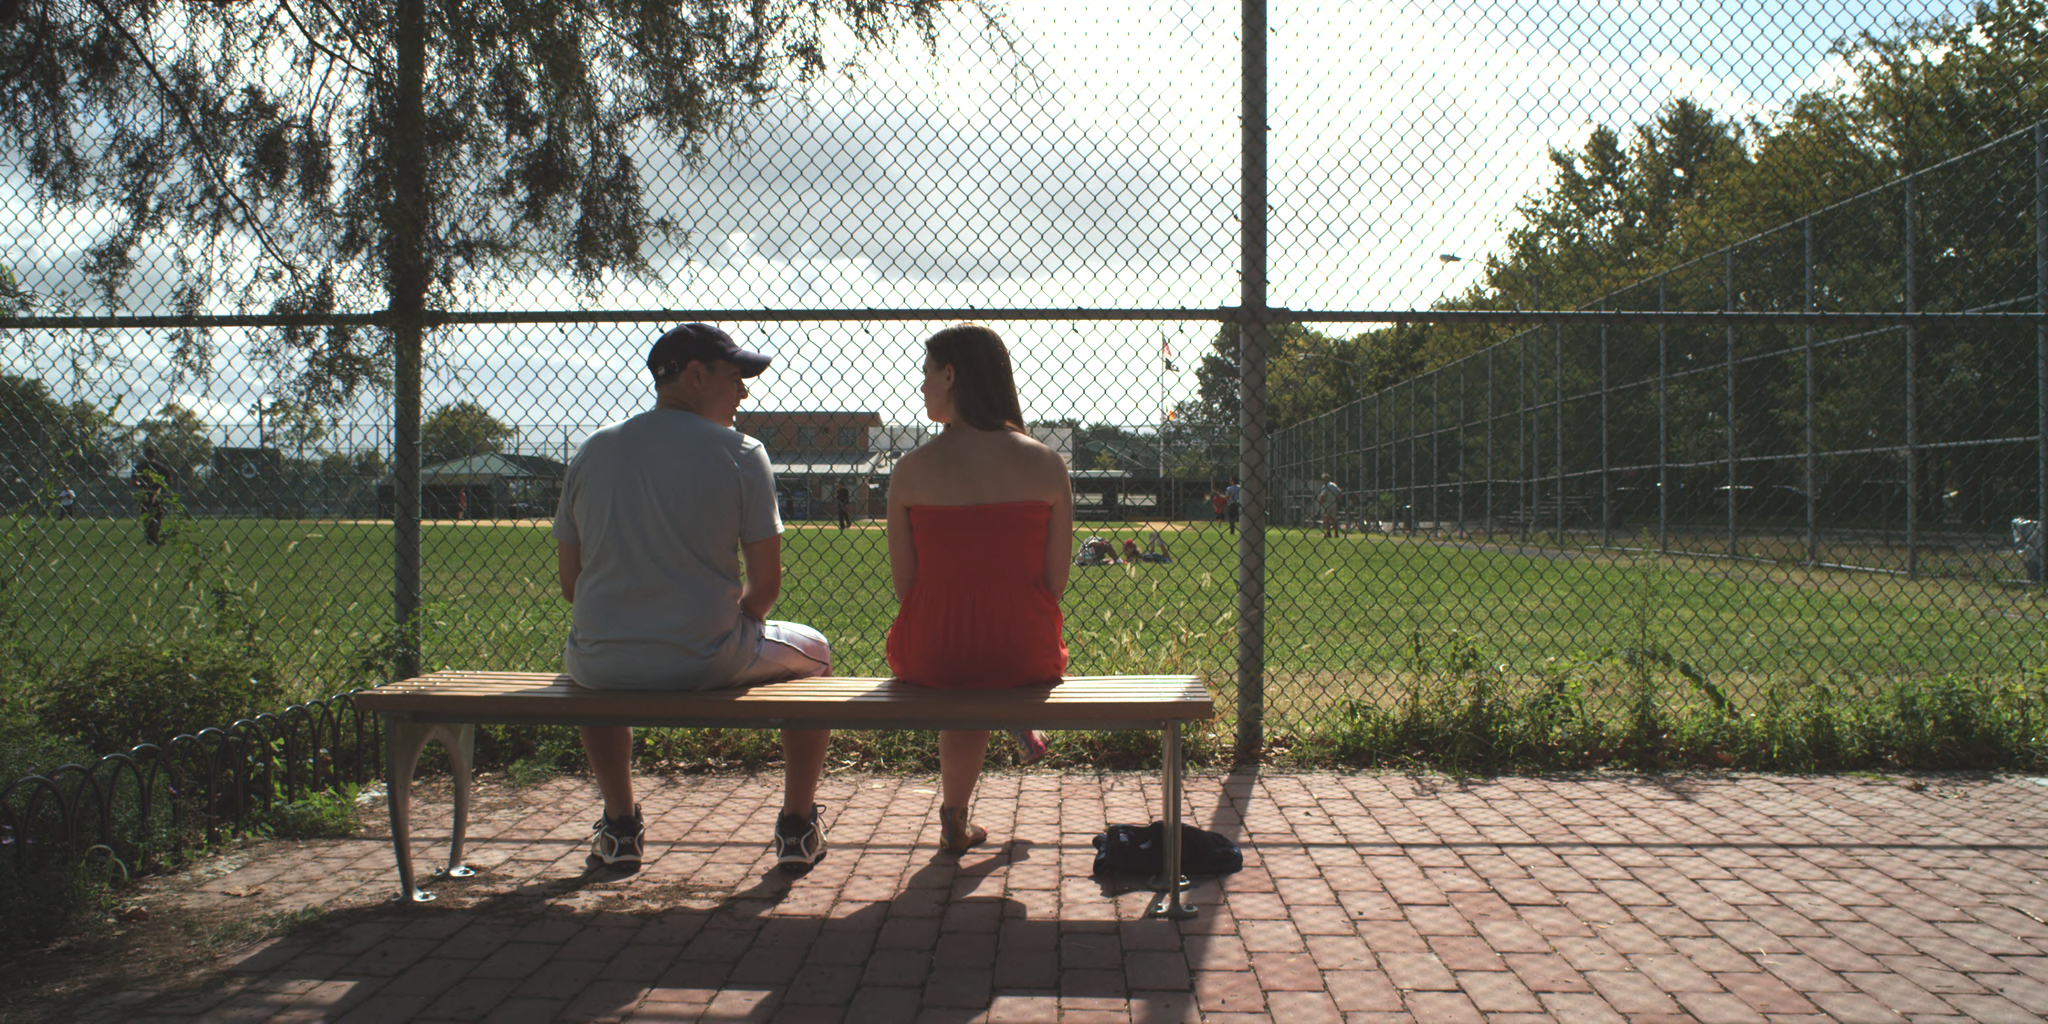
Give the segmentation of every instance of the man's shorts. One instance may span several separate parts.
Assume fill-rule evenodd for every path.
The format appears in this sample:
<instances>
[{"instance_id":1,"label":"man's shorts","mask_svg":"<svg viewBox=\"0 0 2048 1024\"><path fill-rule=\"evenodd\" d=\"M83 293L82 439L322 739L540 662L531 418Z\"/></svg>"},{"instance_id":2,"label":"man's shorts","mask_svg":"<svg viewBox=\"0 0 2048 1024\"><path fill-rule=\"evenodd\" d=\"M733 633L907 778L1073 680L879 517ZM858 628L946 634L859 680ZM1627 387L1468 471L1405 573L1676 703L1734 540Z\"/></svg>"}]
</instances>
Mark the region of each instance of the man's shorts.
<instances>
[{"instance_id":1,"label":"man's shorts","mask_svg":"<svg viewBox=\"0 0 2048 1024\"><path fill-rule=\"evenodd\" d=\"M573 634L564 649L564 669L579 685L598 690L691 691L740 687L826 674L831 670L830 646L823 634L805 625L779 620L762 621L740 614L734 630L724 640L715 665L679 670L676 649L658 643L610 646L592 654L580 654Z\"/></svg>"},{"instance_id":2,"label":"man's shorts","mask_svg":"<svg viewBox=\"0 0 2048 1024\"><path fill-rule=\"evenodd\" d=\"M766 620L762 625L753 665L738 675L733 685L741 686L826 675L832 670L829 643L822 633L806 625L780 620Z\"/></svg>"}]
</instances>

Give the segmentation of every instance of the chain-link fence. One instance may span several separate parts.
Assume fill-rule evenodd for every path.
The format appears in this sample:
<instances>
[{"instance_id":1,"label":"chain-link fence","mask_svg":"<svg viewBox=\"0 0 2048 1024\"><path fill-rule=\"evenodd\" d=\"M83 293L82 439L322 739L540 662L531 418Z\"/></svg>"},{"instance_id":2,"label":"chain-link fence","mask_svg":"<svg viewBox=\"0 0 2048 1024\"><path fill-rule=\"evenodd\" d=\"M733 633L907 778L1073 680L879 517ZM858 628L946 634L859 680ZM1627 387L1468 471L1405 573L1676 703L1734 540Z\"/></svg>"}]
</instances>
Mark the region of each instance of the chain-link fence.
<instances>
[{"instance_id":1,"label":"chain-link fence","mask_svg":"<svg viewBox=\"0 0 2048 1024\"><path fill-rule=\"evenodd\" d=\"M1963 672L1993 677L2041 664L2041 468L2048 463L2048 436L2041 433L2041 327L2021 319L1951 321L1928 325L1675 324L1651 319L1537 327L1284 430L1275 439L1276 520L1313 530L1327 514L1340 532L1378 548L1397 573L1461 573L1450 600L1381 603L1411 640L1385 643L1370 659L1396 673L1450 630L1524 673L1551 659L1590 659L1648 644L1757 700L1771 682ZM1642 312L1920 310L1992 312L2034 309L2045 241L2035 211L2042 179L2039 125L1586 302L1582 309ZM1629 575L1654 564L1659 579L1649 592Z\"/></svg>"},{"instance_id":2,"label":"chain-link fence","mask_svg":"<svg viewBox=\"0 0 2048 1024\"><path fill-rule=\"evenodd\" d=\"M301 698L413 666L554 670L569 623L547 528L567 460L591 431L646 407L645 347L674 321L712 319L775 359L739 419L772 453L786 532L781 616L831 636L839 672L880 675L893 600L881 516L893 463L923 438L919 341L955 317L990 321L1012 345L1031 428L1070 460L1077 540L1109 539L1115 558L1076 568L1064 603L1073 673L1195 671L1236 704L1248 729L1302 729L1477 674L1520 685L1584 664L1596 707L1615 694L1600 666L1660 658L1748 699L1776 682L1834 674L2009 673L2042 663L2037 562L2014 550L2012 518L2039 519L2041 222L2038 135L2002 133L2039 119L2038 44L1972 28L1971 18L2038 18L2038 3L1877 11L1799 0L1684 11L1160 2L1020 5L986 20L943 4L897 5L937 16L926 48L918 24L841 20L736 57L744 3L670 31L712 48L659 66L618 56L653 35L521 23L496 36L377 3L307 13L311 45L242 5L191 6L192 31L143 33L180 72L83 95L68 143L17 89L6 145L13 186L0 498L11 511L9 603L23 676L65 677L124 643L242 629ZM1952 101L1888 73L1965 57L1978 61ZM383 112L410 80L421 123ZM548 53L583 53L588 74L560 76ZM1381 324L1348 337L1295 327ZM1957 115L1933 124L1909 100Z\"/></svg>"}]
</instances>

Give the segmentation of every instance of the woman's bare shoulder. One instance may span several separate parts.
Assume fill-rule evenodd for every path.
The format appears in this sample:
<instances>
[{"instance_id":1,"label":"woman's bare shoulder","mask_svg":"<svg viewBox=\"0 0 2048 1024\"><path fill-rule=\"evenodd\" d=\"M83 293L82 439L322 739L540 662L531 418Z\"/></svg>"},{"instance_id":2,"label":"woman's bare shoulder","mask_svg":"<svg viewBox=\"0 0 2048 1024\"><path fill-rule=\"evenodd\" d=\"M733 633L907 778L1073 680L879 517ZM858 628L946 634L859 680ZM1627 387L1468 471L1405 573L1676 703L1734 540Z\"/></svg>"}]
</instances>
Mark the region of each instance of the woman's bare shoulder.
<instances>
[{"instance_id":1,"label":"woman's bare shoulder","mask_svg":"<svg viewBox=\"0 0 2048 1024\"><path fill-rule=\"evenodd\" d=\"M1042 442L1027 436L1021 436L1021 443L1026 449L1027 457L1033 471L1049 480L1057 479L1063 486L1068 476L1068 469L1065 459L1055 450Z\"/></svg>"},{"instance_id":2,"label":"woman's bare shoulder","mask_svg":"<svg viewBox=\"0 0 2048 1024\"><path fill-rule=\"evenodd\" d=\"M928 467L933 457L927 445L907 452L899 458L892 470L890 487L892 492L907 499L921 483L929 471Z\"/></svg>"}]
</instances>

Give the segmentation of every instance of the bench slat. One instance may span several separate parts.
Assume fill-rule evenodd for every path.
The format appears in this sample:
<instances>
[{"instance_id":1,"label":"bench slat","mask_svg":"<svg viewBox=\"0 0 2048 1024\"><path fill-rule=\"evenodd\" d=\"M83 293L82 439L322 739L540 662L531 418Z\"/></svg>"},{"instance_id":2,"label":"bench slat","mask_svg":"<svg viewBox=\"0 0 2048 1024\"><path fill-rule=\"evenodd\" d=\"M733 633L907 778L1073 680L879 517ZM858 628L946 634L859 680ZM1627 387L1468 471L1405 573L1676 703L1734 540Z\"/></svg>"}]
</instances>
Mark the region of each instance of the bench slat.
<instances>
[{"instance_id":1,"label":"bench slat","mask_svg":"<svg viewBox=\"0 0 2048 1024\"><path fill-rule=\"evenodd\" d=\"M1213 715L1213 700L1194 676L1072 677L1057 686L995 690L938 690L873 677L817 677L740 689L678 692L652 691L598 691L581 688L563 674L500 672L446 671L392 683L355 694L357 706L367 711L408 714L425 721L561 721L585 724L633 721L778 724L830 720L848 727L885 724L896 727L953 725L974 720L1028 721L1035 727L1115 727L1122 724L1206 719Z\"/></svg>"}]
</instances>

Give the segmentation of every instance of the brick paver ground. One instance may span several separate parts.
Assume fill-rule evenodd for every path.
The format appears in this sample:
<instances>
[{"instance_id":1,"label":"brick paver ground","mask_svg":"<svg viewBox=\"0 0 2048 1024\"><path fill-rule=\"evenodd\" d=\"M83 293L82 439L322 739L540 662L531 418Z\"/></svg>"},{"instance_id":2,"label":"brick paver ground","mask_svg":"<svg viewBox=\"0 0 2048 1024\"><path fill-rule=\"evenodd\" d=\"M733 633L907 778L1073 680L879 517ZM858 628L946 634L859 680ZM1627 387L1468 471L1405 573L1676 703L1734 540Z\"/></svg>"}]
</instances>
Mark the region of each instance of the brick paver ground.
<instances>
[{"instance_id":1,"label":"brick paver ground","mask_svg":"<svg viewBox=\"0 0 2048 1024\"><path fill-rule=\"evenodd\" d=\"M956 863L936 854L936 787L919 777L838 775L824 783L831 856L805 878L776 874L764 842L780 792L774 778L643 778L651 862L635 877L594 880L581 875L594 796L573 777L526 789L485 786L470 831L476 879L436 883L437 903L401 906L381 827L357 839L267 849L239 867L156 898L247 905L251 912L326 906L318 920L235 953L199 984L164 993L144 984L92 1008L87 1019L193 1021L417 1020L1086 1022L1271 1021L2037 1021L2048 1005L2048 787L2029 779L1707 776L1456 779L1418 775L1233 774L1190 779L1189 819L1241 840L1246 870L1194 889L1201 917L1181 924L1141 919L1145 894L1108 894L1091 878L1091 837L1106 823L1151 820L1156 778L1030 772L987 777L976 813L996 841ZM447 807L423 791L415 812L423 864L444 856Z\"/></svg>"}]
</instances>

